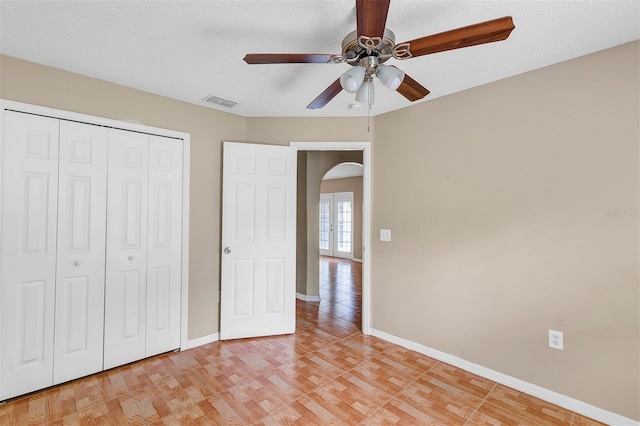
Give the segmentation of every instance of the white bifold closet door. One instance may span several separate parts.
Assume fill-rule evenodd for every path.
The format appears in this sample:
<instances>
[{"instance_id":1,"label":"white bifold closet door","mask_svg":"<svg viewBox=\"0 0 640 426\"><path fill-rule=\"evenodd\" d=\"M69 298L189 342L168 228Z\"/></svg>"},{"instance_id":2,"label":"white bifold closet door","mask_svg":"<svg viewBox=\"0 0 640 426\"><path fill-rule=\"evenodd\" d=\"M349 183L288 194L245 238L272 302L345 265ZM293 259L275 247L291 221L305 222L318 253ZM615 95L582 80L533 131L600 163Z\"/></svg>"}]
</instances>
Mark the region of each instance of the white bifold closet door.
<instances>
[{"instance_id":1,"label":"white bifold closet door","mask_svg":"<svg viewBox=\"0 0 640 426\"><path fill-rule=\"evenodd\" d=\"M2 386L0 398L4 399L100 371L103 367L103 336L106 205L106 174L107 130L101 127L8 111L5 116L5 137L3 161L3 216L2 278L0 288L2 335Z\"/></svg>"},{"instance_id":2,"label":"white bifold closet door","mask_svg":"<svg viewBox=\"0 0 640 426\"><path fill-rule=\"evenodd\" d=\"M148 181L148 135L114 130L110 130L108 163L108 198L107 221L108 231L107 240L105 308L105 330L104 369L110 368L143 358L145 354L146 278L147 201Z\"/></svg>"},{"instance_id":3,"label":"white bifold closet door","mask_svg":"<svg viewBox=\"0 0 640 426\"><path fill-rule=\"evenodd\" d=\"M57 258L56 296L55 309L54 384L60 383L103 370L103 332L104 310L105 258L107 158L108 128L66 121L60 121Z\"/></svg>"},{"instance_id":4,"label":"white bifold closet door","mask_svg":"<svg viewBox=\"0 0 640 426\"><path fill-rule=\"evenodd\" d=\"M146 327L146 357L178 348L180 344L180 330L182 263L182 167L183 163L182 150L183 146L182 141L158 136L150 136L149 151L149 174L147 260L147 304Z\"/></svg>"},{"instance_id":5,"label":"white bifold closet door","mask_svg":"<svg viewBox=\"0 0 640 426\"><path fill-rule=\"evenodd\" d=\"M0 158L1 187L0 260L0 401L180 347L180 339L183 253L182 246L183 139L175 139L26 113L3 110Z\"/></svg>"},{"instance_id":6,"label":"white bifold closet door","mask_svg":"<svg viewBox=\"0 0 640 426\"><path fill-rule=\"evenodd\" d=\"M179 347L180 343L181 252L182 170L182 144L179 140L117 130L110 130L109 142L106 279L104 368L106 369Z\"/></svg>"},{"instance_id":7,"label":"white bifold closet door","mask_svg":"<svg viewBox=\"0 0 640 426\"><path fill-rule=\"evenodd\" d=\"M1 384L0 401L52 385L53 375L54 309L56 264L56 244L59 120L7 111L4 116L4 151L2 155L2 241L0 277L1 360L0 371Z\"/></svg>"}]
</instances>

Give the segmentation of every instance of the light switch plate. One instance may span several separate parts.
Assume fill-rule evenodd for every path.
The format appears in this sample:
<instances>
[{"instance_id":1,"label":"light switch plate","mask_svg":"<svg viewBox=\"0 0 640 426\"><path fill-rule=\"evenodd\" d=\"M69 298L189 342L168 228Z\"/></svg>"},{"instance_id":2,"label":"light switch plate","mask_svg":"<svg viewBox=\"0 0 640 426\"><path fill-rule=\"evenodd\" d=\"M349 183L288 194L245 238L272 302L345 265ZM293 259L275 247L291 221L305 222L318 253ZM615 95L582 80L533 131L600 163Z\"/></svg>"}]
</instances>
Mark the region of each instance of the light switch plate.
<instances>
[{"instance_id":1,"label":"light switch plate","mask_svg":"<svg viewBox=\"0 0 640 426\"><path fill-rule=\"evenodd\" d=\"M391 241L391 230L389 229L380 229L380 241Z\"/></svg>"}]
</instances>

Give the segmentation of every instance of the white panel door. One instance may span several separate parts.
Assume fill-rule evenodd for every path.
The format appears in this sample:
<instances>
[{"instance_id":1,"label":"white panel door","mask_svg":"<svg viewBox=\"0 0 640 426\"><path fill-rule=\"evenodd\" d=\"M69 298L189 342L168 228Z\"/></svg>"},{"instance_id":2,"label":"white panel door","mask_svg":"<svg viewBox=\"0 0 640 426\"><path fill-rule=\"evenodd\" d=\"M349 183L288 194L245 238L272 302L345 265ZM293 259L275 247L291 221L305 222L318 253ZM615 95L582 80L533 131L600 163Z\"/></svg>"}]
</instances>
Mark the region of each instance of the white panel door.
<instances>
[{"instance_id":1,"label":"white panel door","mask_svg":"<svg viewBox=\"0 0 640 426\"><path fill-rule=\"evenodd\" d=\"M58 228L54 364L54 384L101 371L103 367L103 338L105 259L107 151L108 130L103 127L66 121L60 121Z\"/></svg>"},{"instance_id":2,"label":"white panel door","mask_svg":"<svg viewBox=\"0 0 640 426\"><path fill-rule=\"evenodd\" d=\"M2 238L0 274L0 346L0 401L52 385L53 375L54 305L55 293L59 121L55 119L8 111L4 114L4 148L2 162Z\"/></svg>"},{"instance_id":3,"label":"white panel door","mask_svg":"<svg viewBox=\"0 0 640 426\"><path fill-rule=\"evenodd\" d=\"M107 240L105 298L105 321L104 368L107 369L145 357L145 350L147 275L147 221L148 167L148 135L112 129L109 132L107 227Z\"/></svg>"},{"instance_id":4,"label":"white panel door","mask_svg":"<svg viewBox=\"0 0 640 426\"><path fill-rule=\"evenodd\" d=\"M291 147L233 143L225 142L223 149L223 204L221 284L221 320L220 339L228 339L293 333L295 329L296 230L296 174L297 151Z\"/></svg>"},{"instance_id":5,"label":"white panel door","mask_svg":"<svg viewBox=\"0 0 640 426\"><path fill-rule=\"evenodd\" d=\"M351 259L353 258L353 192L347 193L339 193L333 194L334 225L334 241L333 256Z\"/></svg>"},{"instance_id":6,"label":"white panel door","mask_svg":"<svg viewBox=\"0 0 640 426\"><path fill-rule=\"evenodd\" d=\"M319 209L319 254L323 256L333 256L333 195L327 195L323 194L320 198Z\"/></svg>"},{"instance_id":7,"label":"white panel door","mask_svg":"<svg viewBox=\"0 0 640 426\"><path fill-rule=\"evenodd\" d=\"M353 192L343 192L345 193L322 194L320 198L319 224L320 228L319 241L319 249L320 255L346 258L353 259Z\"/></svg>"},{"instance_id":8,"label":"white panel door","mask_svg":"<svg viewBox=\"0 0 640 426\"><path fill-rule=\"evenodd\" d=\"M149 162L148 229L146 341L146 356L150 356L178 348L180 344L181 276L182 230L182 140L153 136L149 140Z\"/></svg>"}]
</instances>

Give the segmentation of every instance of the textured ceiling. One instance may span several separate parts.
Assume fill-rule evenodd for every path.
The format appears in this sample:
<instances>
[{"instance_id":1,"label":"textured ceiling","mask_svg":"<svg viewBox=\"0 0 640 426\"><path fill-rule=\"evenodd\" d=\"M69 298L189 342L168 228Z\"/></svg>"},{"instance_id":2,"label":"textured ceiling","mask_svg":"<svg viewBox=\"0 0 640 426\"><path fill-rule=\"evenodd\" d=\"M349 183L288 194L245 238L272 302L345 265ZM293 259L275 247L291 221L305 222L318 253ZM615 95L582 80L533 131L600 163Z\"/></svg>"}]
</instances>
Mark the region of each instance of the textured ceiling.
<instances>
[{"instance_id":1,"label":"textured ceiling","mask_svg":"<svg viewBox=\"0 0 640 426\"><path fill-rule=\"evenodd\" d=\"M342 39L355 28L355 0L221 1L0 1L0 53L177 99L245 116L361 116L367 114L366 107L357 112L348 108L355 96L343 91L323 109L307 110L305 106L350 67L345 64L304 64L248 65L242 60L246 53L340 53ZM422 102L631 41L640 39L640 1L452 1L392 0L386 27L396 34L396 43L508 15L512 16L516 27L507 41L434 54L403 61L389 60L432 92ZM376 100L370 115L376 115L412 105L404 97L375 82ZM238 102L234 108L227 108L202 102L208 94Z\"/></svg>"}]
</instances>

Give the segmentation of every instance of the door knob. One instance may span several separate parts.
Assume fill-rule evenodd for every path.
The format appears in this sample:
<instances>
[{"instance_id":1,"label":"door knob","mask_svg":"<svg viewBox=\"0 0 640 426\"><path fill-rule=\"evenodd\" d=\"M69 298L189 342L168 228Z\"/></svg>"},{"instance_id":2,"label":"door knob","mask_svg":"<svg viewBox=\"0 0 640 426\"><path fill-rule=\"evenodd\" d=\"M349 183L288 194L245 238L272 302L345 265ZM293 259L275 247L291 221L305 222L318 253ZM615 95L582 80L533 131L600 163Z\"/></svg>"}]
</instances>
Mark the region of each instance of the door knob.
<instances>
[{"instance_id":1,"label":"door knob","mask_svg":"<svg viewBox=\"0 0 640 426\"><path fill-rule=\"evenodd\" d=\"M129 260L131 261L135 259L134 258L133 256L129 256L128 259Z\"/></svg>"},{"instance_id":2,"label":"door knob","mask_svg":"<svg viewBox=\"0 0 640 426\"><path fill-rule=\"evenodd\" d=\"M80 262L79 261L75 261L74 264L76 266L80 266Z\"/></svg>"},{"instance_id":3,"label":"door knob","mask_svg":"<svg viewBox=\"0 0 640 426\"><path fill-rule=\"evenodd\" d=\"M226 254L230 254L231 253L231 249L229 247L225 247L224 249L224 253Z\"/></svg>"}]
</instances>

